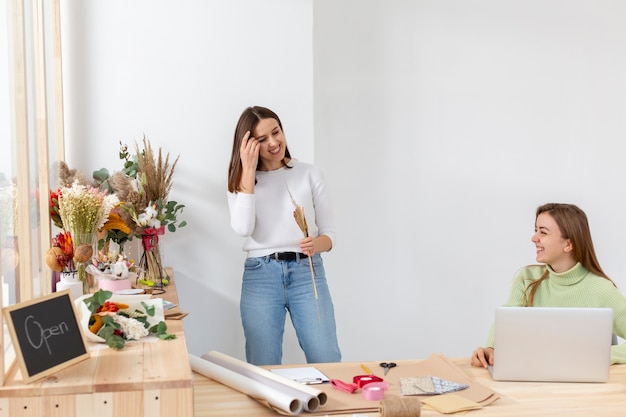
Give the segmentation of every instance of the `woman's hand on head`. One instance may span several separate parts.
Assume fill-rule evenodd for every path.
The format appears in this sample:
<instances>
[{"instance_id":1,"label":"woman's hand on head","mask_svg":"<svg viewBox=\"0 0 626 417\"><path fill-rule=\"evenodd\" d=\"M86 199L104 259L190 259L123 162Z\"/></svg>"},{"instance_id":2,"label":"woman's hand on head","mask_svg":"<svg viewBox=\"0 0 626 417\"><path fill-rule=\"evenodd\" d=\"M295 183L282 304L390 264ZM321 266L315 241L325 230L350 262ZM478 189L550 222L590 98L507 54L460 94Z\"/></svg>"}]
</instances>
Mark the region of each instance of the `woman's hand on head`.
<instances>
[{"instance_id":1,"label":"woman's hand on head","mask_svg":"<svg viewBox=\"0 0 626 417\"><path fill-rule=\"evenodd\" d=\"M249 170L256 171L259 155L260 148L260 144L253 136L252 138L249 130L244 136L241 143L240 150L240 156L242 164L244 171Z\"/></svg>"},{"instance_id":2,"label":"woman's hand on head","mask_svg":"<svg viewBox=\"0 0 626 417\"><path fill-rule=\"evenodd\" d=\"M472 354L470 361L471 365L477 367L481 367L486 368L490 365L493 365L494 359L494 349L489 347L489 348L478 347Z\"/></svg>"}]
</instances>

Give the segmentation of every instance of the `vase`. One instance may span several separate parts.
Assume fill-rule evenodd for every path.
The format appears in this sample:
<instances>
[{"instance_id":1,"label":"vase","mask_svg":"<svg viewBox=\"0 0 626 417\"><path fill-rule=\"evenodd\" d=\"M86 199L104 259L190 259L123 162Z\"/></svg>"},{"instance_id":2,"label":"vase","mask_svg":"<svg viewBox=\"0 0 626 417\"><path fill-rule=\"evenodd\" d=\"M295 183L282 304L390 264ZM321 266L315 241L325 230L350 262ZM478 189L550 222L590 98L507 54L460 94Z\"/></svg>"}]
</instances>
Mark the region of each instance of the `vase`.
<instances>
[{"instance_id":1,"label":"vase","mask_svg":"<svg viewBox=\"0 0 626 417\"><path fill-rule=\"evenodd\" d=\"M62 271L59 273L60 277L59 281L56 284L56 291L59 292L67 289L70 290L70 294L72 301L83 295L83 283L79 279L77 270L72 271Z\"/></svg>"},{"instance_id":2,"label":"vase","mask_svg":"<svg viewBox=\"0 0 626 417\"><path fill-rule=\"evenodd\" d=\"M148 234L142 234L142 243L143 253L139 265L140 272L138 278L142 284L154 289L163 289L165 285L169 282L167 275L163 267L158 235L164 233L162 228L158 229L154 229Z\"/></svg>"},{"instance_id":3,"label":"vase","mask_svg":"<svg viewBox=\"0 0 626 417\"><path fill-rule=\"evenodd\" d=\"M72 233L72 239L74 250L74 258L78 279L83 285L83 293L88 294L95 291L95 284L93 275L87 273L86 268L92 262L93 258L97 252L97 248L96 233Z\"/></svg>"}]
</instances>

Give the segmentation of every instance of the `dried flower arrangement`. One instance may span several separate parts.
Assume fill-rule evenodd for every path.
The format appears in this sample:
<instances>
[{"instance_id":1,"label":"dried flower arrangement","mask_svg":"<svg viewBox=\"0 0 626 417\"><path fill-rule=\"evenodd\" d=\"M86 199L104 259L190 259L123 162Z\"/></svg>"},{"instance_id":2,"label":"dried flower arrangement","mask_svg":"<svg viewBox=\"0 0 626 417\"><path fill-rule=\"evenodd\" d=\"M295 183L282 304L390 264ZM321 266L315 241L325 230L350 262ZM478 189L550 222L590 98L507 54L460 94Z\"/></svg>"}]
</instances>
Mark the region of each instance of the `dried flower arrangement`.
<instances>
[{"instance_id":1,"label":"dried flower arrangement","mask_svg":"<svg viewBox=\"0 0 626 417\"><path fill-rule=\"evenodd\" d=\"M163 155L161 149L155 154L148 139L143 137L143 149L135 144L135 154L130 153L127 146L120 142L119 158L124 161L122 169L110 175L106 167L93 172L93 180L88 182L82 173L62 162L59 163L59 174L60 186L59 190L50 192L50 217L54 225L66 231L70 220L64 222L64 210L62 202L70 187L74 187L86 190L93 195L115 197L115 201L106 201L107 217L103 223L99 217L96 229L105 237L98 242L98 254L93 258L96 266L100 271L106 272L120 261L118 254L112 254L109 250L109 242L116 242L123 252L124 243L136 237L141 237L144 252L138 266L121 254L128 268L136 267L140 282L146 286L167 285L170 280L162 266L157 237L164 234L166 229L172 233L187 224L176 217L184 210L184 205L167 199L173 184L172 180L178 157L171 164L169 154ZM85 200L87 207L81 201L76 201L73 208L87 211L90 207L89 200Z\"/></svg>"},{"instance_id":2,"label":"dried flower arrangement","mask_svg":"<svg viewBox=\"0 0 626 417\"><path fill-rule=\"evenodd\" d=\"M109 214L114 207L120 203L117 196L89 185L79 183L79 179L73 179L71 184L64 183L56 192L50 195L51 203L50 212L52 221L64 230L53 239L52 246L46 253L46 263L52 270L59 271L78 270L78 279L82 282L84 287L83 291L87 292L92 285L88 280L86 268L93 256L93 248L96 231L102 228L109 218Z\"/></svg>"},{"instance_id":3,"label":"dried flower arrangement","mask_svg":"<svg viewBox=\"0 0 626 417\"><path fill-rule=\"evenodd\" d=\"M156 155L149 141L144 137L142 150L136 145L134 158L129 154L126 146L121 144L120 159L125 160L123 173L114 174L107 182L123 202L120 207L119 215L131 230L132 235L141 237L144 251L139 265L141 283L148 286L167 285L169 281L167 274L161 263L160 248L158 244L158 236L164 234L166 226L168 231L173 232L186 225L186 221L179 221L177 215L184 210L184 205L168 199L173 183L173 176L179 156L170 164L169 153L163 157L161 148Z\"/></svg>"}]
</instances>

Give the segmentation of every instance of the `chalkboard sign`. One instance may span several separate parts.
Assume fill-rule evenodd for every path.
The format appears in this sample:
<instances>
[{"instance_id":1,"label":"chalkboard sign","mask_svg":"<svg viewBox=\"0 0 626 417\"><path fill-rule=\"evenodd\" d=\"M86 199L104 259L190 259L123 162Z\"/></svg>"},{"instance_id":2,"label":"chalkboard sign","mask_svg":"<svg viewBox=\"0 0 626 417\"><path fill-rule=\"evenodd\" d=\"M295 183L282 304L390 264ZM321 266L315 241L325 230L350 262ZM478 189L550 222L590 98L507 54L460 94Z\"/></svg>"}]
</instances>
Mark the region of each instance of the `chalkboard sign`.
<instances>
[{"instance_id":1,"label":"chalkboard sign","mask_svg":"<svg viewBox=\"0 0 626 417\"><path fill-rule=\"evenodd\" d=\"M58 371L77 362L88 358L89 356L71 299L69 289L32 300L2 308L24 379L25 384Z\"/></svg>"}]
</instances>

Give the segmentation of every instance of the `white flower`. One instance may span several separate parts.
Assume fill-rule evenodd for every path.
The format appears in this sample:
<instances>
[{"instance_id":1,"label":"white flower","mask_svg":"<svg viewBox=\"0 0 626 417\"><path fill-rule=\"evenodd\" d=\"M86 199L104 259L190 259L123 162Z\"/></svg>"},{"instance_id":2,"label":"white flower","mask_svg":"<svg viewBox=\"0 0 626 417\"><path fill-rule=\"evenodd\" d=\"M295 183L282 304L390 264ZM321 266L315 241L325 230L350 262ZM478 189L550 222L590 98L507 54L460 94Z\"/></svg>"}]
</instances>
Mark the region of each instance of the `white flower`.
<instances>
[{"instance_id":1,"label":"white flower","mask_svg":"<svg viewBox=\"0 0 626 417\"><path fill-rule=\"evenodd\" d=\"M146 213L145 212L138 215L138 225L143 227L147 226L150 220L150 216Z\"/></svg>"},{"instance_id":2,"label":"white flower","mask_svg":"<svg viewBox=\"0 0 626 417\"><path fill-rule=\"evenodd\" d=\"M157 209L155 204L150 204L145 208L143 212L138 215L136 222L139 226L144 227L151 227L158 228L161 226L161 222L157 219L158 213Z\"/></svg>"},{"instance_id":3,"label":"white flower","mask_svg":"<svg viewBox=\"0 0 626 417\"><path fill-rule=\"evenodd\" d=\"M119 314L114 317L114 321L119 324L126 340L139 340L149 334L149 332L140 321L120 315Z\"/></svg>"},{"instance_id":4,"label":"white flower","mask_svg":"<svg viewBox=\"0 0 626 417\"><path fill-rule=\"evenodd\" d=\"M151 218L156 218L157 214L158 214L156 209L155 206L151 205L150 205L145 208L145 213Z\"/></svg>"},{"instance_id":5,"label":"white flower","mask_svg":"<svg viewBox=\"0 0 626 417\"><path fill-rule=\"evenodd\" d=\"M141 188L141 186L140 181L136 178L132 178L130 181L131 190L135 192L135 193L139 193Z\"/></svg>"}]
</instances>

